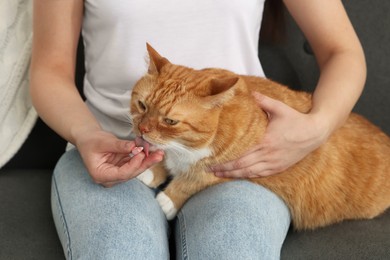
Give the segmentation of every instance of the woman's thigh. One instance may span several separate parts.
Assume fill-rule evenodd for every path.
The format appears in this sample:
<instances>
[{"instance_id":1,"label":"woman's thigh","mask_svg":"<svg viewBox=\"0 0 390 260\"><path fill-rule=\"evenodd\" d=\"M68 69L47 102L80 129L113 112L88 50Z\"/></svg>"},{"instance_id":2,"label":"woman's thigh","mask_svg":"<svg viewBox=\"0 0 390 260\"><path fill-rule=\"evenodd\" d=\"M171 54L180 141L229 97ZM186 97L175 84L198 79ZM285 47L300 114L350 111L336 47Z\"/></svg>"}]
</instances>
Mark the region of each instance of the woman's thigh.
<instances>
[{"instance_id":1,"label":"woman's thigh","mask_svg":"<svg viewBox=\"0 0 390 260\"><path fill-rule=\"evenodd\" d=\"M111 188L105 188L93 182L87 172L77 150L71 150L64 154L55 168L52 184L52 207L54 219L65 254L68 259L159 259L169 259L168 244L168 226L164 215L155 199L155 192L135 179Z\"/></svg>"},{"instance_id":2,"label":"woman's thigh","mask_svg":"<svg viewBox=\"0 0 390 260\"><path fill-rule=\"evenodd\" d=\"M232 181L211 187L193 196L184 206L179 213L176 225L176 233L177 253L178 259L206 259L210 260L215 259L279 259L281 248L290 224L290 216L288 208L280 198L270 191L259 185L246 181Z\"/></svg>"}]
</instances>

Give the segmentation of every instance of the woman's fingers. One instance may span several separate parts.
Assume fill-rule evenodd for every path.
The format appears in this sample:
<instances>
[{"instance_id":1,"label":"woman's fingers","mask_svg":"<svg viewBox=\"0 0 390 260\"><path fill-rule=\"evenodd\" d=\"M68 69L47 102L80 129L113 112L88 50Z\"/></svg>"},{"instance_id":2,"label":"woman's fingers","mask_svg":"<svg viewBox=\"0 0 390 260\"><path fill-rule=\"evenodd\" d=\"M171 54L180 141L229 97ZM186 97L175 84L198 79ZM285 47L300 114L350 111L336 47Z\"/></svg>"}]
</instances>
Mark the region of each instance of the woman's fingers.
<instances>
[{"instance_id":1,"label":"woman's fingers","mask_svg":"<svg viewBox=\"0 0 390 260\"><path fill-rule=\"evenodd\" d=\"M261 147L257 146L247 152L241 157L223 164L213 166L211 169L217 177L236 178L251 178L256 177L267 176L274 171L269 167L273 166L270 164L271 158L269 154L267 156L267 151Z\"/></svg>"}]
</instances>

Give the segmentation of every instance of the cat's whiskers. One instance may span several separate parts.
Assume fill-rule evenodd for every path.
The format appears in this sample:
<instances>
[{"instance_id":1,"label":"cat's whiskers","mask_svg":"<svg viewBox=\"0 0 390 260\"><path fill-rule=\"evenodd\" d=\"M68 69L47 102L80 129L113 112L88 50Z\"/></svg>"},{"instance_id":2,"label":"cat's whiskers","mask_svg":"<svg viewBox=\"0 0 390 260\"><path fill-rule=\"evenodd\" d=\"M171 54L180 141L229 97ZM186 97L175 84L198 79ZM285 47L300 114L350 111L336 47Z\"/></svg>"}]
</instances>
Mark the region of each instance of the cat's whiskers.
<instances>
[{"instance_id":1,"label":"cat's whiskers","mask_svg":"<svg viewBox=\"0 0 390 260\"><path fill-rule=\"evenodd\" d=\"M133 121L132 116L128 113L126 113L125 118L124 124L125 123L132 127L133 125Z\"/></svg>"}]
</instances>

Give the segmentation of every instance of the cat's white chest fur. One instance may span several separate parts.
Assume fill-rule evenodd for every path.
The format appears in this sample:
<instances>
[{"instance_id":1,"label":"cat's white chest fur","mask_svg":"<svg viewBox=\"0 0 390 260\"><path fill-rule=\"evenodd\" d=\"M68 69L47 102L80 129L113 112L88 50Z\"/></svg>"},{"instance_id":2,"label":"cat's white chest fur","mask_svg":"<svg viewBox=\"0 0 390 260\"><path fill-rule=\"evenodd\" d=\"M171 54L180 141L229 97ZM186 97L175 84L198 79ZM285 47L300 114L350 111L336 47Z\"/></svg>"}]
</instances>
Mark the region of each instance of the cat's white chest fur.
<instances>
[{"instance_id":1,"label":"cat's white chest fur","mask_svg":"<svg viewBox=\"0 0 390 260\"><path fill-rule=\"evenodd\" d=\"M175 142L171 142L161 147L165 153L165 166L168 171L171 175L175 176L182 173L188 172L190 166L198 161L211 155L212 151L208 148L198 149L191 149L180 144ZM172 200L162 191L160 191L156 198L169 221L175 217L178 210ZM136 177L149 186L152 182L154 177L152 171L148 170Z\"/></svg>"},{"instance_id":2,"label":"cat's white chest fur","mask_svg":"<svg viewBox=\"0 0 390 260\"><path fill-rule=\"evenodd\" d=\"M170 174L175 175L188 171L191 165L202 159L211 155L211 150L207 148L197 149L190 149L176 143L170 143L168 149L165 149L166 156L165 157L165 166L170 173Z\"/></svg>"}]
</instances>

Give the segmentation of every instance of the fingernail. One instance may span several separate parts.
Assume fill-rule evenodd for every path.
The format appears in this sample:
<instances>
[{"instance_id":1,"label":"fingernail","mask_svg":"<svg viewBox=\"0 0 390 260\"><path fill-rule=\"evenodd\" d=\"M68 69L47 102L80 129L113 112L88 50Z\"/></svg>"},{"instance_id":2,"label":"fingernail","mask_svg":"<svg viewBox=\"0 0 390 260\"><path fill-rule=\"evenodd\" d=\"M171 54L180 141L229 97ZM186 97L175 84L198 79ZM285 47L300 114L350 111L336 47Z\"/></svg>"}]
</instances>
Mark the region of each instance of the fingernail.
<instances>
[{"instance_id":1,"label":"fingernail","mask_svg":"<svg viewBox=\"0 0 390 260\"><path fill-rule=\"evenodd\" d=\"M217 177L223 177L223 173L221 172L216 172L213 174Z\"/></svg>"},{"instance_id":2,"label":"fingernail","mask_svg":"<svg viewBox=\"0 0 390 260\"><path fill-rule=\"evenodd\" d=\"M142 151L143 151L143 147L135 147L135 149L134 147L129 155L131 157L132 157L138 154Z\"/></svg>"}]
</instances>

